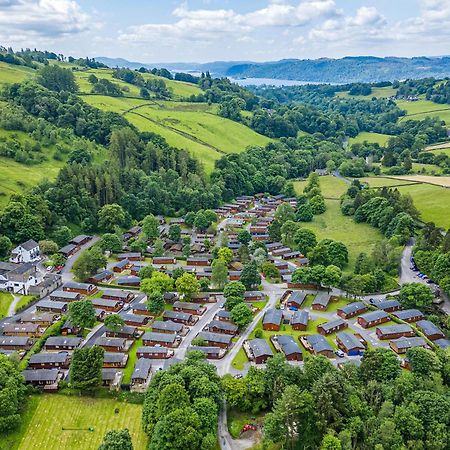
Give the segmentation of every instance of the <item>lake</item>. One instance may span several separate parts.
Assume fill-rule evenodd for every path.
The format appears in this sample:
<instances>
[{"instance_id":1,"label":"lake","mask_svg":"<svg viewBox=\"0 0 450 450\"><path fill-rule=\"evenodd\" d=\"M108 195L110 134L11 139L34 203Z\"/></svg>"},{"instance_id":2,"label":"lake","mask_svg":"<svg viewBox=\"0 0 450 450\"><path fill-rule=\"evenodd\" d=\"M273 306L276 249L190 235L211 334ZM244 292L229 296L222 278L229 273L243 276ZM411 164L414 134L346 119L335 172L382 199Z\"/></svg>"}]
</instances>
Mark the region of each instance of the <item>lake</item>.
<instances>
[{"instance_id":1,"label":"lake","mask_svg":"<svg viewBox=\"0 0 450 450\"><path fill-rule=\"evenodd\" d=\"M326 83L306 81L294 80L289 80L266 78L247 78L239 79L228 77L231 81L238 84L242 86L247 86L252 85L259 86L263 85L274 86L294 86L312 84L326 84Z\"/></svg>"}]
</instances>

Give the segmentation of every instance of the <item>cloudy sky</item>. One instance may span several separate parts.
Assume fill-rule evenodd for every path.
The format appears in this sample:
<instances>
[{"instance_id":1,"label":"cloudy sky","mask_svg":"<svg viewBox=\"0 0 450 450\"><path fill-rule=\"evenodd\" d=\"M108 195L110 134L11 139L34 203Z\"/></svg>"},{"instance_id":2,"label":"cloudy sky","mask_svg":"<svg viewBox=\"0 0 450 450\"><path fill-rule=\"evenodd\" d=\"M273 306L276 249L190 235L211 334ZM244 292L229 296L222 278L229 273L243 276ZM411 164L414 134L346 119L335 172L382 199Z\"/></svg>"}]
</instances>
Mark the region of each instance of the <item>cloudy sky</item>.
<instances>
[{"instance_id":1,"label":"cloudy sky","mask_svg":"<svg viewBox=\"0 0 450 450\"><path fill-rule=\"evenodd\" d=\"M296 58L340 57L347 55L405 56L424 55L441 55L450 53L450 0L180 0L0 0L0 45L16 47L34 47L51 50L74 56L99 56L120 57L141 62L158 62L230 60L251 60L260 61Z\"/></svg>"}]
</instances>

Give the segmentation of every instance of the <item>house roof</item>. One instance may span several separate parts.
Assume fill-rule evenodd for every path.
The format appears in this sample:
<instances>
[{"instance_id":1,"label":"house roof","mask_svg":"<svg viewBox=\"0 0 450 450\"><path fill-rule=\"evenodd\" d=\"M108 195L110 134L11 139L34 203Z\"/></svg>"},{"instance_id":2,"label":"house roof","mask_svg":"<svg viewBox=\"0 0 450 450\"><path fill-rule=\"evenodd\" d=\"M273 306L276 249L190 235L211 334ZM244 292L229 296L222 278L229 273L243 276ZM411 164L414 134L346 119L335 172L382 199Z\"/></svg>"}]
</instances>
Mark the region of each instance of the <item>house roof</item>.
<instances>
[{"instance_id":1,"label":"house roof","mask_svg":"<svg viewBox=\"0 0 450 450\"><path fill-rule=\"evenodd\" d=\"M434 343L435 344L439 347L445 349L449 347L450 347L450 340L442 338L435 340Z\"/></svg>"},{"instance_id":2,"label":"house roof","mask_svg":"<svg viewBox=\"0 0 450 450\"><path fill-rule=\"evenodd\" d=\"M78 347L81 343L83 338L75 337L54 336L50 336L46 341L45 346L67 346Z\"/></svg>"},{"instance_id":3,"label":"house roof","mask_svg":"<svg viewBox=\"0 0 450 450\"><path fill-rule=\"evenodd\" d=\"M138 347L137 352L138 353L154 353L167 354L169 350L165 347L146 346L145 346Z\"/></svg>"},{"instance_id":4,"label":"house roof","mask_svg":"<svg viewBox=\"0 0 450 450\"><path fill-rule=\"evenodd\" d=\"M103 368L101 372L102 374L102 380L105 381L112 381L114 380L117 373L122 371L112 368Z\"/></svg>"},{"instance_id":5,"label":"house roof","mask_svg":"<svg viewBox=\"0 0 450 450\"><path fill-rule=\"evenodd\" d=\"M387 313L385 311L381 310L376 310L378 311L372 311L361 315L360 318L363 319L368 322L372 322L380 319L387 318L389 317Z\"/></svg>"},{"instance_id":6,"label":"house roof","mask_svg":"<svg viewBox=\"0 0 450 450\"><path fill-rule=\"evenodd\" d=\"M86 235L79 235L75 237L69 242L76 244L79 244L84 241L91 238L90 236Z\"/></svg>"},{"instance_id":7,"label":"house roof","mask_svg":"<svg viewBox=\"0 0 450 450\"><path fill-rule=\"evenodd\" d=\"M58 377L59 370L55 368L54 369L50 369L28 370L24 370L22 373L25 379L25 381L30 382L36 381L39 382L45 382L47 381L56 382Z\"/></svg>"},{"instance_id":8,"label":"house roof","mask_svg":"<svg viewBox=\"0 0 450 450\"><path fill-rule=\"evenodd\" d=\"M121 304L121 301L119 300L113 300L101 298L94 298L92 299L92 303L94 306L101 307L115 307Z\"/></svg>"},{"instance_id":9,"label":"house roof","mask_svg":"<svg viewBox=\"0 0 450 450\"><path fill-rule=\"evenodd\" d=\"M364 303L360 302L355 302L348 304L338 309L341 311L346 315L355 313L367 307L366 306Z\"/></svg>"},{"instance_id":10,"label":"house roof","mask_svg":"<svg viewBox=\"0 0 450 450\"><path fill-rule=\"evenodd\" d=\"M333 352L333 349L324 336L323 336L319 334L314 334L316 335L309 335L305 336L305 338L312 347L313 348L315 352L329 351Z\"/></svg>"},{"instance_id":11,"label":"house roof","mask_svg":"<svg viewBox=\"0 0 450 450\"><path fill-rule=\"evenodd\" d=\"M400 338L390 341L395 344L397 348L402 349L407 349L415 347L424 347L427 345L425 340L421 337L400 337Z\"/></svg>"},{"instance_id":12,"label":"house roof","mask_svg":"<svg viewBox=\"0 0 450 450\"><path fill-rule=\"evenodd\" d=\"M145 323L148 318L142 315L138 315L130 313L126 314L125 313L122 317L124 321L128 321L136 323Z\"/></svg>"},{"instance_id":13,"label":"house roof","mask_svg":"<svg viewBox=\"0 0 450 450\"><path fill-rule=\"evenodd\" d=\"M130 264L130 262L129 260L125 258L114 264L113 267L122 268Z\"/></svg>"},{"instance_id":14,"label":"house roof","mask_svg":"<svg viewBox=\"0 0 450 450\"><path fill-rule=\"evenodd\" d=\"M30 338L29 337L17 336L0 336L0 347L21 346L26 346L30 342Z\"/></svg>"},{"instance_id":15,"label":"house roof","mask_svg":"<svg viewBox=\"0 0 450 450\"><path fill-rule=\"evenodd\" d=\"M68 281L63 285L63 289L66 288L72 289L89 290L92 286L92 284L88 283L81 283L72 281Z\"/></svg>"},{"instance_id":16,"label":"house roof","mask_svg":"<svg viewBox=\"0 0 450 450\"><path fill-rule=\"evenodd\" d=\"M227 322L215 320L212 320L208 325L208 329L214 328L223 329L221 330L237 332L238 328L238 326L234 324Z\"/></svg>"},{"instance_id":17,"label":"house roof","mask_svg":"<svg viewBox=\"0 0 450 450\"><path fill-rule=\"evenodd\" d=\"M32 355L30 358L29 363L33 364L52 363L65 363L68 358L69 354L66 352L42 352Z\"/></svg>"},{"instance_id":18,"label":"house roof","mask_svg":"<svg viewBox=\"0 0 450 450\"><path fill-rule=\"evenodd\" d=\"M134 367L134 370L131 379L143 379L147 380L151 372L152 362L150 359L146 358L139 358L136 363Z\"/></svg>"},{"instance_id":19,"label":"house roof","mask_svg":"<svg viewBox=\"0 0 450 450\"><path fill-rule=\"evenodd\" d=\"M291 319L291 323L292 325L297 324L302 324L307 325L307 323L309 319L309 315L308 311L302 310L297 310L299 311L295 311Z\"/></svg>"},{"instance_id":20,"label":"house roof","mask_svg":"<svg viewBox=\"0 0 450 450\"><path fill-rule=\"evenodd\" d=\"M410 325L404 324L398 324L394 325L388 326L383 326L377 327L377 331L380 330L380 332L384 335L388 334L405 333L412 331L412 329Z\"/></svg>"},{"instance_id":21,"label":"house roof","mask_svg":"<svg viewBox=\"0 0 450 450\"><path fill-rule=\"evenodd\" d=\"M319 292L315 297L312 303L314 305L316 305L327 306L330 300L330 296L328 293L324 292Z\"/></svg>"},{"instance_id":22,"label":"house roof","mask_svg":"<svg viewBox=\"0 0 450 450\"><path fill-rule=\"evenodd\" d=\"M63 298L72 300L76 299L80 297L80 294L77 292L70 292L61 290L57 290L53 292L50 295L51 298Z\"/></svg>"},{"instance_id":23,"label":"house roof","mask_svg":"<svg viewBox=\"0 0 450 450\"><path fill-rule=\"evenodd\" d=\"M176 341L176 335L171 333L163 333L151 332L147 332L142 337L143 341L165 342L172 343Z\"/></svg>"},{"instance_id":24,"label":"house roof","mask_svg":"<svg viewBox=\"0 0 450 450\"><path fill-rule=\"evenodd\" d=\"M156 331L163 330L178 332L182 331L183 327L183 325L179 323L174 322L170 320L166 321L156 321L152 323L152 330Z\"/></svg>"},{"instance_id":25,"label":"house roof","mask_svg":"<svg viewBox=\"0 0 450 450\"><path fill-rule=\"evenodd\" d=\"M72 252L73 250L77 248L77 246L73 244L69 244L65 246L64 246L59 249L59 252L65 254Z\"/></svg>"},{"instance_id":26,"label":"house roof","mask_svg":"<svg viewBox=\"0 0 450 450\"><path fill-rule=\"evenodd\" d=\"M123 361L128 356L124 353L112 352L104 352L104 356L103 359L104 363L119 363Z\"/></svg>"},{"instance_id":27,"label":"house roof","mask_svg":"<svg viewBox=\"0 0 450 450\"><path fill-rule=\"evenodd\" d=\"M37 247L39 247L39 244L35 241L32 239L31 239L19 245L23 248L28 251L30 251L36 248Z\"/></svg>"},{"instance_id":28,"label":"house roof","mask_svg":"<svg viewBox=\"0 0 450 450\"><path fill-rule=\"evenodd\" d=\"M416 309L408 309L406 310L402 310L394 312L393 315L398 318L402 320L406 320L410 319L414 317L423 317L423 313L420 310Z\"/></svg>"},{"instance_id":29,"label":"house roof","mask_svg":"<svg viewBox=\"0 0 450 450\"><path fill-rule=\"evenodd\" d=\"M288 302L294 302L300 305L304 302L305 299L307 294L305 292L299 291L294 291L289 295L288 300Z\"/></svg>"},{"instance_id":30,"label":"house roof","mask_svg":"<svg viewBox=\"0 0 450 450\"><path fill-rule=\"evenodd\" d=\"M391 299L386 299L384 300L380 300L373 303L373 305L380 309L384 310L387 309L395 307L396 308L401 306L399 302L399 301Z\"/></svg>"},{"instance_id":31,"label":"house roof","mask_svg":"<svg viewBox=\"0 0 450 450\"><path fill-rule=\"evenodd\" d=\"M228 345L231 343L232 337L231 335L222 334L218 333L208 332L203 331L198 334L198 337L203 339L209 342L214 342L228 344Z\"/></svg>"},{"instance_id":32,"label":"house roof","mask_svg":"<svg viewBox=\"0 0 450 450\"><path fill-rule=\"evenodd\" d=\"M184 320L188 321L189 320L192 318L192 314L183 312L173 311L168 310L163 312L163 318L176 319L180 320Z\"/></svg>"},{"instance_id":33,"label":"house roof","mask_svg":"<svg viewBox=\"0 0 450 450\"><path fill-rule=\"evenodd\" d=\"M350 350L351 349L357 349L364 350L365 348L364 346L355 335L349 332L344 331L336 333L336 337L337 339L342 342L346 349Z\"/></svg>"},{"instance_id":34,"label":"house roof","mask_svg":"<svg viewBox=\"0 0 450 450\"><path fill-rule=\"evenodd\" d=\"M113 296L117 298L124 299L126 299L130 294L134 295L134 294L128 291L120 290L108 290L104 289L106 290L102 290L102 298L104 298L107 296Z\"/></svg>"},{"instance_id":35,"label":"house roof","mask_svg":"<svg viewBox=\"0 0 450 450\"><path fill-rule=\"evenodd\" d=\"M225 310L219 310L216 314L216 316L221 318L228 319L230 318L230 312Z\"/></svg>"},{"instance_id":36,"label":"house roof","mask_svg":"<svg viewBox=\"0 0 450 450\"><path fill-rule=\"evenodd\" d=\"M282 311L278 309L272 308L273 309L268 309L264 315L263 322L263 324L274 324L278 325L281 323L282 317Z\"/></svg>"},{"instance_id":37,"label":"house roof","mask_svg":"<svg viewBox=\"0 0 450 450\"><path fill-rule=\"evenodd\" d=\"M204 307L200 304L187 302L175 301L173 305L175 307L183 309L194 310L198 310L203 308Z\"/></svg>"},{"instance_id":38,"label":"house roof","mask_svg":"<svg viewBox=\"0 0 450 450\"><path fill-rule=\"evenodd\" d=\"M436 334L442 335L443 339L445 337L444 333L432 322L428 320L421 320L415 323L421 329L424 334L428 336Z\"/></svg>"},{"instance_id":39,"label":"house roof","mask_svg":"<svg viewBox=\"0 0 450 450\"><path fill-rule=\"evenodd\" d=\"M298 353L302 354L302 350L301 349L292 336L286 335L277 335L276 339L280 345L282 350L285 355L289 355Z\"/></svg>"},{"instance_id":40,"label":"house roof","mask_svg":"<svg viewBox=\"0 0 450 450\"><path fill-rule=\"evenodd\" d=\"M101 346L105 346L124 347L126 344L126 340L125 338L105 337L100 337L95 340L95 345Z\"/></svg>"},{"instance_id":41,"label":"house roof","mask_svg":"<svg viewBox=\"0 0 450 450\"><path fill-rule=\"evenodd\" d=\"M119 277L117 279L117 283L118 285L129 284L133 284L140 283L140 277L131 275L127 276Z\"/></svg>"},{"instance_id":42,"label":"house roof","mask_svg":"<svg viewBox=\"0 0 450 450\"><path fill-rule=\"evenodd\" d=\"M346 323L343 319L339 318L334 320L333 320L319 325L318 328L322 328L323 330L328 331L336 327L346 324Z\"/></svg>"},{"instance_id":43,"label":"house roof","mask_svg":"<svg viewBox=\"0 0 450 450\"><path fill-rule=\"evenodd\" d=\"M40 300L36 305L37 308L53 309L57 309L62 310L67 307L67 302L58 301L46 300Z\"/></svg>"},{"instance_id":44,"label":"house roof","mask_svg":"<svg viewBox=\"0 0 450 450\"><path fill-rule=\"evenodd\" d=\"M258 339L253 339L249 341L248 342L250 348L255 358L262 356L273 356L273 353L269 345L265 339L264 339L256 338Z\"/></svg>"}]
</instances>

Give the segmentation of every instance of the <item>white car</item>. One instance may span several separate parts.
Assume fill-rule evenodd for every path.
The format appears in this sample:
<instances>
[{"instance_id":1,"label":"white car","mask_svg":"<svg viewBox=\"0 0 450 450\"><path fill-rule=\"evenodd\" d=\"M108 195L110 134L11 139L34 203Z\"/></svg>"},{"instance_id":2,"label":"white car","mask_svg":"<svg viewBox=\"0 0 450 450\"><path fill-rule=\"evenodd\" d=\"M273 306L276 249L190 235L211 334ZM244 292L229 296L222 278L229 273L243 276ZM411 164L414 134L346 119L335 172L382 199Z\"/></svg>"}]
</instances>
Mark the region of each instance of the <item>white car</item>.
<instances>
[{"instance_id":1,"label":"white car","mask_svg":"<svg viewBox=\"0 0 450 450\"><path fill-rule=\"evenodd\" d=\"M130 309L130 306L127 302L125 305L124 303L123 310L126 311Z\"/></svg>"}]
</instances>

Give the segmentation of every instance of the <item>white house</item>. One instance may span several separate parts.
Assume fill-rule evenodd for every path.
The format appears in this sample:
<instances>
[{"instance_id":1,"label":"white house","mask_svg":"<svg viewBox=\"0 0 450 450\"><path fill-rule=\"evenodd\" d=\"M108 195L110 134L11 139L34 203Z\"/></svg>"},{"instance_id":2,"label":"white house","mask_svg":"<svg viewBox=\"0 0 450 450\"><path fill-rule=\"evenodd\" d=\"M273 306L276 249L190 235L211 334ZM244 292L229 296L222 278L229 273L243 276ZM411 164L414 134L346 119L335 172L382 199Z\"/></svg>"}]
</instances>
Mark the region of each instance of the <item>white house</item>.
<instances>
[{"instance_id":1,"label":"white house","mask_svg":"<svg viewBox=\"0 0 450 450\"><path fill-rule=\"evenodd\" d=\"M38 243L34 240L30 239L13 249L11 255L10 262L15 263L25 263L38 261L40 258L40 248Z\"/></svg>"},{"instance_id":2,"label":"white house","mask_svg":"<svg viewBox=\"0 0 450 450\"><path fill-rule=\"evenodd\" d=\"M11 292L16 293L14 294L28 295L31 286L36 286L41 280L40 272L37 269L36 265L32 263L13 264L9 263L0 262L0 290Z\"/></svg>"}]
</instances>

